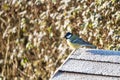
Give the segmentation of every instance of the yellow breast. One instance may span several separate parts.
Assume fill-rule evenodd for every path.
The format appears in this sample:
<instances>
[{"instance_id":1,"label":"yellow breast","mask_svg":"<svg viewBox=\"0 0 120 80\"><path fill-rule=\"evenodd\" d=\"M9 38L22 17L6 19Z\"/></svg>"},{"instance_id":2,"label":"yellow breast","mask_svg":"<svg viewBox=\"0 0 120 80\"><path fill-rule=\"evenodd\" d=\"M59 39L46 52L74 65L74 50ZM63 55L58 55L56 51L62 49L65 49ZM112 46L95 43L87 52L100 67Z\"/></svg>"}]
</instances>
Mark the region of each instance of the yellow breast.
<instances>
[{"instance_id":1,"label":"yellow breast","mask_svg":"<svg viewBox=\"0 0 120 80\"><path fill-rule=\"evenodd\" d=\"M74 44L67 40L67 44L73 49L76 49L80 47L80 45L78 44Z\"/></svg>"}]
</instances>

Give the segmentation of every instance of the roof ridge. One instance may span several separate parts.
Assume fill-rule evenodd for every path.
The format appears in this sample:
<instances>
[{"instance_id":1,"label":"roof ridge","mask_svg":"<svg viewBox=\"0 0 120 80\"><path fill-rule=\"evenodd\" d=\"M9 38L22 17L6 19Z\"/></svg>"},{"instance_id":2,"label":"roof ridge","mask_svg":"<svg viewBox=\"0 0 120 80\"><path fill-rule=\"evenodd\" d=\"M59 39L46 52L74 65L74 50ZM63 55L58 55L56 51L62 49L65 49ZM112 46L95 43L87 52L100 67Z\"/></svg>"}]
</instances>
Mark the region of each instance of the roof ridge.
<instances>
[{"instance_id":1,"label":"roof ridge","mask_svg":"<svg viewBox=\"0 0 120 80\"><path fill-rule=\"evenodd\" d=\"M76 60L87 61L96 62L107 63L116 64L120 64L119 62L116 62L104 61L93 60L85 59L79 59L70 57L69 59Z\"/></svg>"},{"instance_id":2,"label":"roof ridge","mask_svg":"<svg viewBox=\"0 0 120 80\"><path fill-rule=\"evenodd\" d=\"M91 75L100 76L111 77L115 77L120 78L120 76L110 75L97 74L91 73L79 72L70 71L58 70L61 72L71 73L80 74Z\"/></svg>"}]
</instances>

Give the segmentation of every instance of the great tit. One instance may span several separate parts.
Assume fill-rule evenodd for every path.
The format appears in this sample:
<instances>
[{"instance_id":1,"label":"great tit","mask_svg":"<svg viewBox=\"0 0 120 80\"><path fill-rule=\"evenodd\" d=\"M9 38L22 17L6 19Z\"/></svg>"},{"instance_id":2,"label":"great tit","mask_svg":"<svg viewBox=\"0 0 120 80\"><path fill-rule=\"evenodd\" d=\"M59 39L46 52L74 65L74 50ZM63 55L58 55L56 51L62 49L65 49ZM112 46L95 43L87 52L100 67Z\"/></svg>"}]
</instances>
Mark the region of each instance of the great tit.
<instances>
[{"instance_id":1,"label":"great tit","mask_svg":"<svg viewBox=\"0 0 120 80\"><path fill-rule=\"evenodd\" d=\"M76 49L81 47L79 46L85 47L96 48L96 46L95 46L90 43L85 41L81 38L80 38L77 36L69 32L68 31L64 37L68 40L67 41L68 44L71 48Z\"/></svg>"}]
</instances>

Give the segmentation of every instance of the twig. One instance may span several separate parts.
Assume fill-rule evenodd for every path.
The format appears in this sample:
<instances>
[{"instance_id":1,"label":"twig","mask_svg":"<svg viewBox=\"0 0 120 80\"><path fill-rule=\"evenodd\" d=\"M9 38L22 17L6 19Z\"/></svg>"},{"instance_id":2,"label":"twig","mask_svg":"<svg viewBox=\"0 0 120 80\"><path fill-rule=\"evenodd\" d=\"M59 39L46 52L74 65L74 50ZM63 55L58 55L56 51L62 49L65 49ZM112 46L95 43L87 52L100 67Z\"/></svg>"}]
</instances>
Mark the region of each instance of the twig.
<instances>
[{"instance_id":1,"label":"twig","mask_svg":"<svg viewBox=\"0 0 120 80\"><path fill-rule=\"evenodd\" d=\"M18 71L21 73L25 76L29 78L29 75L28 75L22 71L18 68Z\"/></svg>"}]
</instances>

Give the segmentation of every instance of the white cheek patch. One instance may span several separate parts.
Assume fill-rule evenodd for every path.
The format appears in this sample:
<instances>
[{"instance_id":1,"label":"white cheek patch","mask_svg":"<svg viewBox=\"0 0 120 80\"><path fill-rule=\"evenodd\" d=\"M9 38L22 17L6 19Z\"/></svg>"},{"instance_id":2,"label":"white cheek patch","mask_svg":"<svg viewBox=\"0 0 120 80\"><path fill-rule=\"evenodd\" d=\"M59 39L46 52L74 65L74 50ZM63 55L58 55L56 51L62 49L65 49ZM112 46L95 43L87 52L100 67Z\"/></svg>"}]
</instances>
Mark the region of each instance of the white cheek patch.
<instances>
[{"instance_id":1,"label":"white cheek patch","mask_svg":"<svg viewBox=\"0 0 120 80\"><path fill-rule=\"evenodd\" d=\"M73 35L68 35L67 37L68 39Z\"/></svg>"}]
</instances>

